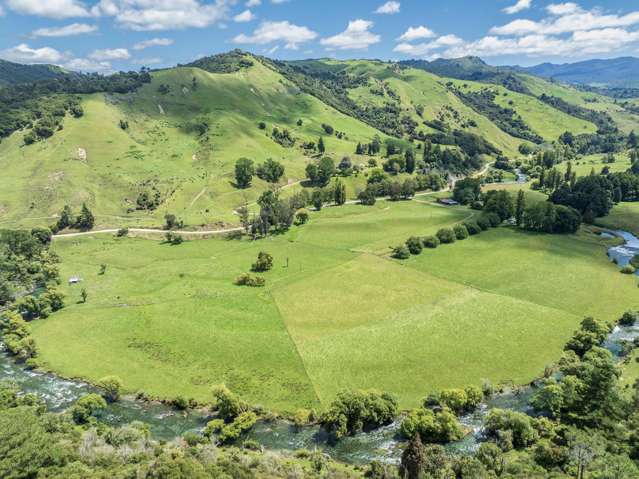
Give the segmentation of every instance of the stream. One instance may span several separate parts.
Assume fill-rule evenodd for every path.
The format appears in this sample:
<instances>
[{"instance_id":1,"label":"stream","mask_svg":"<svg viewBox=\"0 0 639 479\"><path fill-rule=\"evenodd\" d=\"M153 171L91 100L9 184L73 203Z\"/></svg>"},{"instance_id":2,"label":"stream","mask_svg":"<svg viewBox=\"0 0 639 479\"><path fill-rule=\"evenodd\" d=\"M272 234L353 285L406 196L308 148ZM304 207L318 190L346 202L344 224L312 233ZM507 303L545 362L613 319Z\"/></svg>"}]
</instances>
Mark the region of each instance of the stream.
<instances>
[{"instance_id":1,"label":"stream","mask_svg":"<svg viewBox=\"0 0 639 479\"><path fill-rule=\"evenodd\" d=\"M278 420L274 421L259 421L245 438L256 441L267 450L278 451L294 451L300 449L321 450L336 460L354 464L365 464L375 460L386 462L398 462L404 445L399 437L400 420L373 431L342 439L335 445L328 445L326 433L317 426L304 427L298 430L289 422ZM111 405L99 415L99 420L112 426L121 426L134 421L141 421L148 424L153 437L158 440L170 441L188 432L199 432L211 418L201 411L177 411L165 404L124 399ZM60 412L68 408L83 395L97 391L90 385L77 381L66 380L50 374L27 370L12 360L4 350L4 346L0 342L0 382L7 380L15 382L24 392L34 393L42 397L51 411ZM469 453L476 449L483 436L484 419L491 409L498 408L529 412L528 403L534 388L527 386L498 394L487 400L473 413L462 417L460 421L471 433L461 440L447 445L449 450L459 453ZM612 247L608 250L608 257L622 267L627 264L634 255L639 254L639 238L621 230L603 233L607 237L622 237L625 241L624 245ZM631 327L616 327L603 345L619 359L622 343L639 337L639 325Z\"/></svg>"}]
</instances>

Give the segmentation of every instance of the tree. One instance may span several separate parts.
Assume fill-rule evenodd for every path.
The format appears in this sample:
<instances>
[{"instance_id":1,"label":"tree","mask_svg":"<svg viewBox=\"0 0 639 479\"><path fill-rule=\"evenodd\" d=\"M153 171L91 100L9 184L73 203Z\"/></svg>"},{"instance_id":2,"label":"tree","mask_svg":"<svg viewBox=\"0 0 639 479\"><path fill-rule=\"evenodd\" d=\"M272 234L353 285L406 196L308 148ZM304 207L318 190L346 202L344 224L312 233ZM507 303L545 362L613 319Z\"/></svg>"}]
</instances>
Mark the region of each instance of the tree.
<instances>
[{"instance_id":1,"label":"tree","mask_svg":"<svg viewBox=\"0 0 639 479\"><path fill-rule=\"evenodd\" d=\"M456 240L456 236L453 230L449 228L443 228L438 231L436 235L439 240L441 244L447 244L454 243Z\"/></svg>"},{"instance_id":2,"label":"tree","mask_svg":"<svg viewBox=\"0 0 639 479\"><path fill-rule=\"evenodd\" d=\"M227 420L232 420L241 414L249 411L249 405L234 393L229 390L225 385L217 385L212 388L212 394L214 401L214 405L222 419Z\"/></svg>"},{"instance_id":3,"label":"tree","mask_svg":"<svg viewBox=\"0 0 639 479\"><path fill-rule=\"evenodd\" d=\"M77 217L76 222L77 227L82 230L85 231L91 230L94 227L95 219L92 213L87 206L86 203L83 203L80 215Z\"/></svg>"},{"instance_id":4,"label":"tree","mask_svg":"<svg viewBox=\"0 0 639 479\"><path fill-rule=\"evenodd\" d=\"M170 213L166 213L164 218L165 220L165 229L168 230L172 230L181 227L182 225L181 221L176 217L176 215Z\"/></svg>"},{"instance_id":5,"label":"tree","mask_svg":"<svg viewBox=\"0 0 639 479\"><path fill-rule=\"evenodd\" d=\"M327 185L335 172L335 167L334 163L332 159L328 157L323 157L319 162L317 166L317 173L316 182L318 186L323 187Z\"/></svg>"},{"instance_id":6,"label":"tree","mask_svg":"<svg viewBox=\"0 0 639 479\"><path fill-rule=\"evenodd\" d=\"M320 154L324 154L326 149L325 146L325 144L322 136L321 138L321 135L318 141L318 151Z\"/></svg>"},{"instance_id":7,"label":"tree","mask_svg":"<svg viewBox=\"0 0 639 479\"><path fill-rule=\"evenodd\" d=\"M406 246L410 252L410 253L414 255L418 255L422 253L423 247L422 240L419 238L414 236L409 238L406 242Z\"/></svg>"},{"instance_id":8,"label":"tree","mask_svg":"<svg viewBox=\"0 0 639 479\"><path fill-rule=\"evenodd\" d=\"M255 170L253 161L247 158L240 158L235 165L235 175L236 183L237 187L243 189L249 187L251 183L253 177L255 173Z\"/></svg>"},{"instance_id":9,"label":"tree","mask_svg":"<svg viewBox=\"0 0 639 479\"><path fill-rule=\"evenodd\" d=\"M103 395L106 401L110 403L113 403L119 400L122 388L122 381L118 377L114 376L108 376L103 378L98 382L97 386L103 390Z\"/></svg>"},{"instance_id":10,"label":"tree","mask_svg":"<svg viewBox=\"0 0 639 479\"><path fill-rule=\"evenodd\" d=\"M400 467L400 473L403 478L408 479L421 479L426 463L426 456L423 444L422 443L419 434L415 434L408 444L402 455Z\"/></svg>"},{"instance_id":11,"label":"tree","mask_svg":"<svg viewBox=\"0 0 639 479\"><path fill-rule=\"evenodd\" d=\"M257 168L257 176L261 179L270 183L277 183L283 176L285 172L284 166L280 163L270 158L261 164Z\"/></svg>"},{"instance_id":12,"label":"tree","mask_svg":"<svg viewBox=\"0 0 639 479\"><path fill-rule=\"evenodd\" d=\"M466 178L456 182L453 191L453 199L462 204L469 204L479 199L481 194L481 180L473 178Z\"/></svg>"},{"instance_id":13,"label":"tree","mask_svg":"<svg viewBox=\"0 0 639 479\"><path fill-rule=\"evenodd\" d=\"M491 190L486 195L483 211L487 213L494 213L499 216L500 220L504 221L512 217L514 213L513 203L511 194L505 190Z\"/></svg>"},{"instance_id":14,"label":"tree","mask_svg":"<svg viewBox=\"0 0 639 479\"><path fill-rule=\"evenodd\" d=\"M517 226L521 226L522 224L524 214L526 207L526 199L524 191L520 190L518 193L516 202L515 213L515 217Z\"/></svg>"},{"instance_id":15,"label":"tree","mask_svg":"<svg viewBox=\"0 0 639 479\"><path fill-rule=\"evenodd\" d=\"M364 148L363 148L361 143L359 142L358 142L355 153L357 155L364 155Z\"/></svg>"},{"instance_id":16,"label":"tree","mask_svg":"<svg viewBox=\"0 0 639 479\"><path fill-rule=\"evenodd\" d=\"M311 196L311 202L318 212L319 211L321 210L324 202L324 195L322 191L320 190L314 190Z\"/></svg>"},{"instance_id":17,"label":"tree","mask_svg":"<svg viewBox=\"0 0 639 479\"><path fill-rule=\"evenodd\" d=\"M81 291L81 301L82 303L86 303L88 298L88 294L87 290L83 288Z\"/></svg>"},{"instance_id":18,"label":"tree","mask_svg":"<svg viewBox=\"0 0 639 479\"><path fill-rule=\"evenodd\" d=\"M90 421L90 420L98 411L105 409L107 405L104 399L100 395L94 394L89 394L80 398L70 409L74 421L78 424L84 424Z\"/></svg>"},{"instance_id":19,"label":"tree","mask_svg":"<svg viewBox=\"0 0 639 479\"><path fill-rule=\"evenodd\" d=\"M391 256L396 259L404 260L409 258L411 254L409 249L404 245L399 245L394 248L393 248Z\"/></svg>"},{"instance_id":20,"label":"tree","mask_svg":"<svg viewBox=\"0 0 639 479\"><path fill-rule=\"evenodd\" d=\"M412 174L415 170L415 154L413 149L412 148L408 148L405 153L405 169L407 173Z\"/></svg>"},{"instance_id":21,"label":"tree","mask_svg":"<svg viewBox=\"0 0 639 479\"><path fill-rule=\"evenodd\" d=\"M346 202L346 186L342 182L338 180L335 184L334 189L334 200L337 205L344 205Z\"/></svg>"},{"instance_id":22,"label":"tree","mask_svg":"<svg viewBox=\"0 0 639 479\"><path fill-rule=\"evenodd\" d=\"M254 272L264 272L268 271L272 269L273 263L273 257L269 254L265 252L260 252L258 255L257 261L253 264L251 270Z\"/></svg>"}]
</instances>

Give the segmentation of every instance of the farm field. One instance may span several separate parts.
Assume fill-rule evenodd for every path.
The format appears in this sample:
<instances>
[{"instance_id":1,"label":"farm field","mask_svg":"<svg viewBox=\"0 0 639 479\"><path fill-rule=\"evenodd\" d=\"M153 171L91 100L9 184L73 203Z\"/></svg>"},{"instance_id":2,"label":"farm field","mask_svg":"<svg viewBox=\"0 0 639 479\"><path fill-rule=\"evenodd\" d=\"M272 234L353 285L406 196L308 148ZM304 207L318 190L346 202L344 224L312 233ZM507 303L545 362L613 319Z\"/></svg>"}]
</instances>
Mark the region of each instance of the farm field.
<instances>
[{"instance_id":1,"label":"farm field","mask_svg":"<svg viewBox=\"0 0 639 479\"><path fill-rule=\"evenodd\" d=\"M629 231L636 235L639 235L639 203L633 202L628 203L622 203L615 205L608 216L602 218L598 218L596 224L603 227L617 230L617 229Z\"/></svg>"},{"instance_id":2,"label":"farm field","mask_svg":"<svg viewBox=\"0 0 639 479\"><path fill-rule=\"evenodd\" d=\"M120 376L128 392L142 390L152 396L171 398L180 395L206 401L212 384L223 383L253 403L283 412L302 407L322 408L343 388L375 388L397 393L402 409L417 405L426 393L440 388L478 384L482 381L526 383L542 372L544 366L558 358L564 345L585 314L613 320L630 306L637 289L634 279L620 274L605 258L605 242L585 233L575 236L540 236L500 228L401 262L388 258L388 249L412 235L428 235L474 214L466 208L443 208L423 199L418 202L378 202L375 207L345 206L312 214L310 223L282 235L255 242L223 239L187 242L177 247L140 239L118 239L101 236L57 240L53 248L62 257L61 271L63 279L76 275L84 279L81 286L62 286L68 296L66 309L32 325L43 364L65 376L97 379L112 374ZM264 275L268 283L262 290L233 286L235 276L249 270L259 251L267 251L275 257L274 269ZM76 303L83 287L89 294L87 304ZM105 275L99 275L100 264L106 264Z\"/></svg>"}]
</instances>

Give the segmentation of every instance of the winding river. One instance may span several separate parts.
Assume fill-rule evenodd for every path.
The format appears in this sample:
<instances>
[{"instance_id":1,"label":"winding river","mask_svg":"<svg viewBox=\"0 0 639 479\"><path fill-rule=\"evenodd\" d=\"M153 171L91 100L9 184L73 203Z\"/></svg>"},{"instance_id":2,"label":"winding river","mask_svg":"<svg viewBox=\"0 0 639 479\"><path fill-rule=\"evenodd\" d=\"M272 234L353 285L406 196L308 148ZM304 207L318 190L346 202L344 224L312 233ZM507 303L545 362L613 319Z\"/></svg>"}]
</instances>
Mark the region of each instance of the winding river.
<instances>
[{"instance_id":1,"label":"winding river","mask_svg":"<svg viewBox=\"0 0 639 479\"><path fill-rule=\"evenodd\" d=\"M300 449L321 450L337 460L355 464L364 464L376 460L396 463L401 455L402 443L398 435L400 421L374 431L343 439L336 445L328 445L326 434L318 426L295 429L291 423L279 420L270 422L264 421L258 423L248 435L248 439L255 440L267 450L280 451L294 451ZM148 424L154 438L160 440L171 440L190 431L200 431L210 419L205 413L196 411L181 412L159 403L152 403L125 399L117 403L112 404L100 415L99 420L113 426L119 426L135 421L141 421ZM94 387L81 382L61 379L53 375L27 370L14 362L2 349L0 353L0 381L9 380L17 383L23 391L37 394L45 400L50 410L57 412L65 410L83 395L95 391ZM488 400L474 413L461 418L461 423L473 432L463 439L448 446L450 450L461 453L474 451L482 437L484 419L492 408L501 408L527 412L529 399L533 391L533 387L524 387L516 390L506 391ZM634 255L639 254L639 238L621 230L606 233L610 237L617 236L626 240L623 245L613 247L608 250L609 257L621 267L627 264ZM622 343L639 337L639 325L632 327L616 327L604 344L618 359Z\"/></svg>"}]
</instances>

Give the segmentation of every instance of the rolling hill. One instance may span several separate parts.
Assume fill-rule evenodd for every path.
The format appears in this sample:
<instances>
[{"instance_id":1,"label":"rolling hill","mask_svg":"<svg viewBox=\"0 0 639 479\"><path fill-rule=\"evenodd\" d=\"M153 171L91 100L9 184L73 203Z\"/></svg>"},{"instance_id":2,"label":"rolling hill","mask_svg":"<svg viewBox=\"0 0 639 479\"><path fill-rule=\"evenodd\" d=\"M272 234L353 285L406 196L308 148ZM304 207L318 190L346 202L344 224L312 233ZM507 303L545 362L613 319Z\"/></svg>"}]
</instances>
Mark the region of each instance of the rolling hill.
<instances>
[{"instance_id":1,"label":"rolling hill","mask_svg":"<svg viewBox=\"0 0 639 479\"><path fill-rule=\"evenodd\" d=\"M57 66L51 65L26 65L0 60L0 86L5 85L10 85L38 81L42 80L59 79L71 74Z\"/></svg>"},{"instance_id":2,"label":"rolling hill","mask_svg":"<svg viewBox=\"0 0 639 479\"><path fill-rule=\"evenodd\" d=\"M385 161L385 147L377 158L354 154L358 143L367 144L377 136L382 143L393 140L403 150L410 144L418 150L426 140L441 144L443 148L466 151L450 140L455 132L471 139L478 138L508 157L517 158L519 145L555 141L562 133L593 134L598 128L590 120L559 110L539 98L545 93L587 109L607 112L626 133L638 127L637 117L609 97L585 92L518 72L515 92L499 78L474 80L443 77L417 66L366 60L352 61L316 60L280 62L237 51L206 58L188 65L145 73L147 79L119 77L116 85L102 85L109 79L86 77L57 94L57 101L68 109L60 108L52 113L61 116L48 137L31 143L28 132L43 121L34 117L22 120L23 127L0 142L0 226L32 226L52 223L65 204L77 210L86 201L96 216L96 226L160 226L166 213L175 214L190 227L218 227L239 223L234 208L254 202L270 185L255 177L251 188L239 189L234 185L234 165L239 158L248 157L258 164L272 157L283 164L287 172L279 185L290 193L301 189L307 165L321 156L310 146L323 136L327 154L337 163L346 155L357 165ZM350 198L366 185L366 167L364 173L344 179ZM137 200L142 194L158 198L153 209L140 209ZM469 72L474 64L487 71L492 68L475 59L463 63ZM439 73L460 77L457 72L440 68Z\"/></svg>"}]
</instances>

